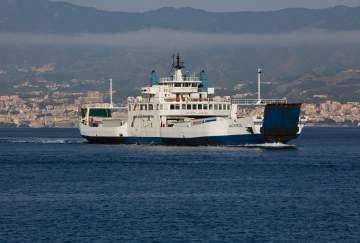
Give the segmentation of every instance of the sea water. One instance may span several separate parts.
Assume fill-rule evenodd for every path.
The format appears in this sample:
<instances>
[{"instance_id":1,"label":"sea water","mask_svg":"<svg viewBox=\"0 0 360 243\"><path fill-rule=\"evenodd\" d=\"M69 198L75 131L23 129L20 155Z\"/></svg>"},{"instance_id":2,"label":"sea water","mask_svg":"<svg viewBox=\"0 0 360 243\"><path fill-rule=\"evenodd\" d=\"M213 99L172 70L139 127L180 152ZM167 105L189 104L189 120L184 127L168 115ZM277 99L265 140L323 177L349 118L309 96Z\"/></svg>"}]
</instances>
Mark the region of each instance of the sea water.
<instances>
[{"instance_id":1,"label":"sea water","mask_svg":"<svg viewBox=\"0 0 360 243\"><path fill-rule=\"evenodd\" d=\"M360 242L360 128L305 128L302 136L288 145L271 144L233 147L193 147L87 144L76 129L0 129L0 242Z\"/></svg>"}]
</instances>

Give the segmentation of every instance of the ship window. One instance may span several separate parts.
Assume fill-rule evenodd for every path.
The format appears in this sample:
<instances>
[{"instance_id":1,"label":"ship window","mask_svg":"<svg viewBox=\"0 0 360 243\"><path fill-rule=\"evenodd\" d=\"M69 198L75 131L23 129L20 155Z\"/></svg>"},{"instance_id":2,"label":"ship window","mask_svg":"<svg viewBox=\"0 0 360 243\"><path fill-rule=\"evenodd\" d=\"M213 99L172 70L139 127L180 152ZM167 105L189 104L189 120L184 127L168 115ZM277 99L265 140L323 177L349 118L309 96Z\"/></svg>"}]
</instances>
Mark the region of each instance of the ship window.
<instances>
[{"instance_id":1,"label":"ship window","mask_svg":"<svg viewBox=\"0 0 360 243\"><path fill-rule=\"evenodd\" d=\"M181 84L179 83L175 83L175 87L181 87Z\"/></svg>"},{"instance_id":2,"label":"ship window","mask_svg":"<svg viewBox=\"0 0 360 243\"><path fill-rule=\"evenodd\" d=\"M217 110L218 110L218 104L214 104L214 109Z\"/></svg>"},{"instance_id":3,"label":"ship window","mask_svg":"<svg viewBox=\"0 0 360 243\"><path fill-rule=\"evenodd\" d=\"M223 110L226 110L226 104L223 104Z\"/></svg>"},{"instance_id":4,"label":"ship window","mask_svg":"<svg viewBox=\"0 0 360 243\"><path fill-rule=\"evenodd\" d=\"M180 110L180 104L176 104L175 107L176 110Z\"/></svg>"},{"instance_id":5,"label":"ship window","mask_svg":"<svg viewBox=\"0 0 360 243\"><path fill-rule=\"evenodd\" d=\"M222 104L219 104L219 110L222 110Z\"/></svg>"},{"instance_id":6,"label":"ship window","mask_svg":"<svg viewBox=\"0 0 360 243\"><path fill-rule=\"evenodd\" d=\"M111 113L111 109L97 108L93 108L89 109L89 116L94 117L108 117L106 118L112 117Z\"/></svg>"},{"instance_id":7,"label":"ship window","mask_svg":"<svg viewBox=\"0 0 360 243\"><path fill-rule=\"evenodd\" d=\"M160 104L160 110L163 110L163 104Z\"/></svg>"},{"instance_id":8,"label":"ship window","mask_svg":"<svg viewBox=\"0 0 360 243\"><path fill-rule=\"evenodd\" d=\"M143 110L145 110L144 104L141 104L140 107L141 112Z\"/></svg>"},{"instance_id":9,"label":"ship window","mask_svg":"<svg viewBox=\"0 0 360 243\"><path fill-rule=\"evenodd\" d=\"M204 104L203 107L204 110L207 110L208 109L208 105L206 104Z\"/></svg>"},{"instance_id":10,"label":"ship window","mask_svg":"<svg viewBox=\"0 0 360 243\"><path fill-rule=\"evenodd\" d=\"M170 110L174 110L175 109L175 105L173 104L170 105Z\"/></svg>"},{"instance_id":11,"label":"ship window","mask_svg":"<svg viewBox=\"0 0 360 243\"><path fill-rule=\"evenodd\" d=\"M182 110L186 110L186 104L182 104Z\"/></svg>"},{"instance_id":12,"label":"ship window","mask_svg":"<svg viewBox=\"0 0 360 243\"><path fill-rule=\"evenodd\" d=\"M157 109L158 111L159 109L159 104L156 105Z\"/></svg>"},{"instance_id":13,"label":"ship window","mask_svg":"<svg viewBox=\"0 0 360 243\"><path fill-rule=\"evenodd\" d=\"M153 110L153 104L149 104L148 110Z\"/></svg>"},{"instance_id":14,"label":"ship window","mask_svg":"<svg viewBox=\"0 0 360 243\"><path fill-rule=\"evenodd\" d=\"M187 110L191 110L191 104L187 104Z\"/></svg>"},{"instance_id":15,"label":"ship window","mask_svg":"<svg viewBox=\"0 0 360 243\"><path fill-rule=\"evenodd\" d=\"M198 104L198 110L202 110L202 104Z\"/></svg>"},{"instance_id":16,"label":"ship window","mask_svg":"<svg viewBox=\"0 0 360 243\"><path fill-rule=\"evenodd\" d=\"M189 87L191 85L188 83L184 83L184 87Z\"/></svg>"},{"instance_id":17,"label":"ship window","mask_svg":"<svg viewBox=\"0 0 360 243\"><path fill-rule=\"evenodd\" d=\"M197 85L198 84L194 83L193 82L192 87L197 87Z\"/></svg>"},{"instance_id":18,"label":"ship window","mask_svg":"<svg viewBox=\"0 0 360 243\"><path fill-rule=\"evenodd\" d=\"M213 108L213 104L209 104L209 110L212 110Z\"/></svg>"},{"instance_id":19,"label":"ship window","mask_svg":"<svg viewBox=\"0 0 360 243\"><path fill-rule=\"evenodd\" d=\"M230 110L230 105L227 105L227 109Z\"/></svg>"},{"instance_id":20,"label":"ship window","mask_svg":"<svg viewBox=\"0 0 360 243\"><path fill-rule=\"evenodd\" d=\"M197 105L195 104L193 104L192 107L193 110L196 110L197 109Z\"/></svg>"}]
</instances>

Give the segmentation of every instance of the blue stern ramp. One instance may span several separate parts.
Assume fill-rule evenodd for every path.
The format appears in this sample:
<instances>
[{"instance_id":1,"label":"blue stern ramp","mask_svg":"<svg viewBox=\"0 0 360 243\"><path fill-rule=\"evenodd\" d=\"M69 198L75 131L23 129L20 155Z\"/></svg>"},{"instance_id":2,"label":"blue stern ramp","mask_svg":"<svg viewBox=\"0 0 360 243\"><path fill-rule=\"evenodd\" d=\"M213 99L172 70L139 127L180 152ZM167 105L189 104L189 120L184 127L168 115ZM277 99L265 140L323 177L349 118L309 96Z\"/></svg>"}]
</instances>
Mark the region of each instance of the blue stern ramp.
<instances>
[{"instance_id":1,"label":"blue stern ramp","mask_svg":"<svg viewBox=\"0 0 360 243\"><path fill-rule=\"evenodd\" d=\"M277 142L286 143L290 140L297 138L299 135L299 121L301 109L301 104L268 104L265 108L263 125L261 129L261 133L265 140L272 142Z\"/></svg>"}]
</instances>

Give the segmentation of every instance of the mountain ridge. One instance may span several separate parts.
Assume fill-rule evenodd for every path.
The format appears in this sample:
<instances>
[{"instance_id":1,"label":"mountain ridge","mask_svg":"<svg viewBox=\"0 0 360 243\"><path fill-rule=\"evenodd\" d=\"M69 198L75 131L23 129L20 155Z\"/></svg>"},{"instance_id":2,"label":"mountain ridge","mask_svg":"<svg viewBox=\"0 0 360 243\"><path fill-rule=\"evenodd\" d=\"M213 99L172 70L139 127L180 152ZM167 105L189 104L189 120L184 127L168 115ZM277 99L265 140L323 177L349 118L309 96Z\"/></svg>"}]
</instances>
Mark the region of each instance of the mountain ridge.
<instances>
[{"instance_id":1,"label":"mountain ridge","mask_svg":"<svg viewBox=\"0 0 360 243\"><path fill-rule=\"evenodd\" d=\"M300 31L307 29L319 29L329 31L347 31L360 30L360 7L337 6L323 9L289 8L271 11L212 12L188 7L182 8L167 7L141 13L98 10L91 7L85 7L65 2L53 2L46 0L6 0L0 2L0 32L34 32L57 33L115 33L137 31L148 28L162 28L183 31L210 33L282 33Z\"/></svg>"}]
</instances>

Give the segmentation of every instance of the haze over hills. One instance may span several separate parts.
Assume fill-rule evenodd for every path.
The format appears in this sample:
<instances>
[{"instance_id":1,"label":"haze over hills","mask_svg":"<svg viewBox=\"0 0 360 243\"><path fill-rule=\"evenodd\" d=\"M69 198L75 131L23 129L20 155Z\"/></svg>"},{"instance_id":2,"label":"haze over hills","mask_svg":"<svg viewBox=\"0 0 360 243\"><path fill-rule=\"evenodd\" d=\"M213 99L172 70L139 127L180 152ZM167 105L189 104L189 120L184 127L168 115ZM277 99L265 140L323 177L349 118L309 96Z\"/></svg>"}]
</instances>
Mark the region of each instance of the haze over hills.
<instances>
[{"instance_id":1,"label":"haze over hills","mask_svg":"<svg viewBox=\"0 0 360 243\"><path fill-rule=\"evenodd\" d=\"M112 12L99 10L92 8L79 6L63 2L50 2L46 0L2 0L0 4L0 32L36 32L59 33L112 33L134 31L149 28L163 28L181 31L220 33L278 33L300 31L310 29L319 29L329 31L347 31L360 30L360 7L350 7L340 6L324 9L309 9L301 8L262 12L229 12L219 13L189 8L163 8L158 10L141 13Z\"/></svg>"},{"instance_id":2,"label":"haze over hills","mask_svg":"<svg viewBox=\"0 0 360 243\"><path fill-rule=\"evenodd\" d=\"M354 8L341 6L324 9L287 9L276 11L226 13L215 13L189 8L167 8L141 13L110 12L59 2L50 2L46 0L0 0L0 79L1 87L0 94L19 93L31 90L36 91L38 86L30 87L32 82L45 79L51 82L68 82L72 79L84 80L88 79L105 80L109 77L113 77L115 87L123 97L137 94L141 86L146 85L150 71L155 68L161 76L168 74L172 54L179 52L184 56L188 71L197 73L204 68L207 72L210 84L218 88L218 93L230 95L238 93L251 95L256 89L256 71L259 65L264 69L264 96L271 98L288 97L298 101L319 101L317 97L345 101L356 101L360 95L360 44L360 7ZM107 90L105 86L85 86L76 87L83 90ZM25 89L13 89L28 81L30 85ZM53 67L43 72L39 71L49 66Z\"/></svg>"}]
</instances>

